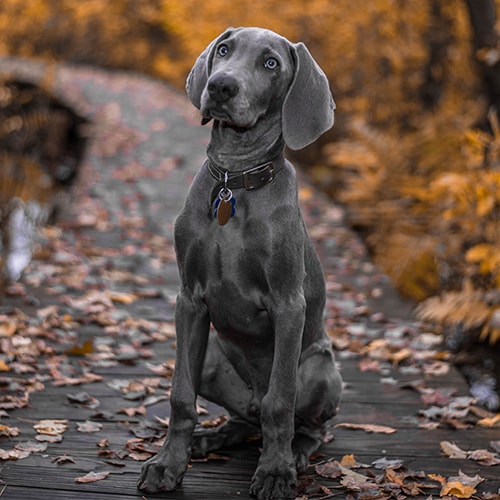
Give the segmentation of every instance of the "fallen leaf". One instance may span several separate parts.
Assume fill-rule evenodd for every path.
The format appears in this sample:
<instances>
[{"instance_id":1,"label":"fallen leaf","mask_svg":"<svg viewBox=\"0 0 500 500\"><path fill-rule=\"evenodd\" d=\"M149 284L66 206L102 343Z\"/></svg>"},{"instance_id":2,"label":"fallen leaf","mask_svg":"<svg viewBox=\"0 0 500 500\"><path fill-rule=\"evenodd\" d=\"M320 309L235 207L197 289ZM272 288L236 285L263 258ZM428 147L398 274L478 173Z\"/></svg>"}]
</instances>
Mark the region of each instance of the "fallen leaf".
<instances>
[{"instance_id":1,"label":"fallen leaf","mask_svg":"<svg viewBox=\"0 0 500 500\"><path fill-rule=\"evenodd\" d=\"M412 356L412 352L410 349L404 348L406 349L401 349L395 352L390 354L389 359L394 363L392 364L397 365L402 361Z\"/></svg>"},{"instance_id":2,"label":"fallen leaf","mask_svg":"<svg viewBox=\"0 0 500 500\"><path fill-rule=\"evenodd\" d=\"M462 421L455 418L445 418L442 423L445 423L454 429L460 430L469 429L473 427L473 425L472 424L468 424Z\"/></svg>"},{"instance_id":3,"label":"fallen leaf","mask_svg":"<svg viewBox=\"0 0 500 500\"><path fill-rule=\"evenodd\" d=\"M228 416L223 414L215 417L212 419L208 420L204 420L200 422L200 425L205 428L214 428L218 427L223 424L228 420Z\"/></svg>"},{"instance_id":4,"label":"fallen leaf","mask_svg":"<svg viewBox=\"0 0 500 500\"><path fill-rule=\"evenodd\" d=\"M463 450L455 444L447 441L441 441L440 444L441 449L445 455L452 459L467 459L467 452Z\"/></svg>"},{"instance_id":5,"label":"fallen leaf","mask_svg":"<svg viewBox=\"0 0 500 500\"><path fill-rule=\"evenodd\" d=\"M94 409L99 408L100 404L99 400L91 396L86 392L81 392L73 394L67 394L68 400L72 403L79 404L90 409Z\"/></svg>"},{"instance_id":6,"label":"fallen leaf","mask_svg":"<svg viewBox=\"0 0 500 500\"><path fill-rule=\"evenodd\" d=\"M394 484L395 484L399 487L403 487L405 477L403 472L403 474L399 474L393 469L389 468L385 470L384 480L385 478L385 483Z\"/></svg>"},{"instance_id":7,"label":"fallen leaf","mask_svg":"<svg viewBox=\"0 0 500 500\"><path fill-rule=\"evenodd\" d=\"M67 463L75 463L75 460L71 456L64 454L63 455L56 457L55 456L52 460L53 463L58 463L56 464L61 465Z\"/></svg>"},{"instance_id":8,"label":"fallen leaf","mask_svg":"<svg viewBox=\"0 0 500 500\"><path fill-rule=\"evenodd\" d=\"M28 451L22 451L14 449L8 450L0 449L0 460L18 460L26 458L30 456L30 452Z\"/></svg>"},{"instance_id":9,"label":"fallen leaf","mask_svg":"<svg viewBox=\"0 0 500 500\"><path fill-rule=\"evenodd\" d=\"M7 425L0 425L0 436L10 437L14 437L19 435L19 428L15 427L11 427Z\"/></svg>"},{"instance_id":10,"label":"fallen leaf","mask_svg":"<svg viewBox=\"0 0 500 500\"><path fill-rule=\"evenodd\" d=\"M499 413L494 416L490 418L487 417L482 419L477 422L477 425L484 427L492 428L495 427L500 427L500 413Z\"/></svg>"},{"instance_id":11,"label":"fallen leaf","mask_svg":"<svg viewBox=\"0 0 500 500\"><path fill-rule=\"evenodd\" d=\"M467 458L476 461L481 464L485 466L491 466L500 464L500 457L496 454L487 450L483 449L480 449L472 451L467 454Z\"/></svg>"},{"instance_id":12,"label":"fallen leaf","mask_svg":"<svg viewBox=\"0 0 500 500\"><path fill-rule=\"evenodd\" d=\"M45 452L47 449L47 443L40 443L29 440L28 441L24 441L16 444L15 449L21 452L36 453Z\"/></svg>"},{"instance_id":13,"label":"fallen leaf","mask_svg":"<svg viewBox=\"0 0 500 500\"><path fill-rule=\"evenodd\" d=\"M385 470L392 469L392 470L401 468L404 464L403 460L396 459L390 460L385 457L379 459L372 462L372 464L375 468Z\"/></svg>"},{"instance_id":14,"label":"fallen leaf","mask_svg":"<svg viewBox=\"0 0 500 500\"><path fill-rule=\"evenodd\" d=\"M379 425L371 424L342 423L334 425L335 428L340 427L356 430L362 430L369 433L373 433L392 434L398 430L391 427Z\"/></svg>"},{"instance_id":15,"label":"fallen leaf","mask_svg":"<svg viewBox=\"0 0 500 500\"><path fill-rule=\"evenodd\" d=\"M136 407L122 408L117 411L118 414L124 414L130 417L132 417L136 415L146 415L146 411L147 411L144 405L143 405Z\"/></svg>"},{"instance_id":16,"label":"fallen leaf","mask_svg":"<svg viewBox=\"0 0 500 500\"><path fill-rule=\"evenodd\" d=\"M439 422L424 422L426 423L419 424L418 427L422 429L430 430L434 430L440 427L440 426Z\"/></svg>"},{"instance_id":17,"label":"fallen leaf","mask_svg":"<svg viewBox=\"0 0 500 500\"><path fill-rule=\"evenodd\" d=\"M36 440L40 442L55 443L61 442L63 440L63 436L61 434L51 435L42 434L38 434L33 438Z\"/></svg>"},{"instance_id":18,"label":"fallen leaf","mask_svg":"<svg viewBox=\"0 0 500 500\"><path fill-rule=\"evenodd\" d=\"M365 485L375 486L370 482L370 478L346 468L340 466L343 476L340 482L343 486L347 488L355 491L359 491L363 489Z\"/></svg>"},{"instance_id":19,"label":"fallen leaf","mask_svg":"<svg viewBox=\"0 0 500 500\"><path fill-rule=\"evenodd\" d=\"M442 487L440 494L441 497L454 495L455 497L460 498L468 499L477 491L474 487L465 485L457 481L451 481L445 483Z\"/></svg>"},{"instance_id":20,"label":"fallen leaf","mask_svg":"<svg viewBox=\"0 0 500 500\"><path fill-rule=\"evenodd\" d=\"M448 481L458 481L465 485L475 487L486 479L478 475L473 476L469 476L465 474L460 470L458 476L454 477L450 477L449 476Z\"/></svg>"},{"instance_id":21,"label":"fallen leaf","mask_svg":"<svg viewBox=\"0 0 500 500\"><path fill-rule=\"evenodd\" d=\"M18 328L19 324L17 319L11 319L6 316L2 315L0 321L0 337L12 337L16 332Z\"/></svg>"},{"instance_id":22,"label":"fallen leaf","mask_svg":"<svg viewBox=\"0 0 500 500\"><path fill-rule=\"evenodd\" d=\"M109 291L108 293L108 297L114 302L115 302L128 305L132 303L138 299L137 295L129 293Z\"/></svg>"},{"instance_id":23,"label":"fallen leaf","mask_svg":"<svg viewBox=\"0 0 500 500\"><path fill-rule=\"evenodd\" d=\"M77 430L78 432L87 433L93 433L101 431L103 427L103 424L95 422L89 421L84 421L86 422L81 422L77 423Z\"/></svg>"},{"instance_id":24,"label":"fallen leaf","mask_svg":"<svg viewBox=\"0 0 500 500\"><path fill-rule=\"evenodd\" d=\"M67 356L83 356L94 353L94 346L92 340L87 340L80 344L76 344L72 347L64 352Z\"/></svg>"},{"instance_id":25,"label":"fallen leaf","mask_svg":"<svg viewBox=\"0 0 500 500\"><path fill-rule=\"evenodd\" d=\"M382 368L379 361L368 358L363 358L358 364L358 366L361 372L373 371L374 372L380 373L382 369Z\"/></svg>"},{"instance_id":26,"label":"fallen leaf","mask_svg":"<svg viewBox=\"0 0 500 500\"><path fill-rule=\"evenodd\" d=\"M438 405L443 406L449 403L451 397L456 390L452 388L441 388L437 389L426 389L425 392L422 392L420 397L425 405Z\"/></svg>"},{"instance_id":27,"label":"fallen leaf","mask_svg":"<svg viewBox=\"0 0 500 500\"><path fill-rule=\"evenodd\" d=\"M162 401L168 400L169 399L167 395L160 395L156 396L151 396L147 398L142 402L145 407L154 405Z\"/></svg>"},{"instance_id":28,"label":"fallen leaf","mask_svg":"<svg viewBox=\"0 0 500 500\"><path fill-rule=\"evenodd\" d=\"M449 363L440 361L435 361L434 363L426 365L424 365L424 373L428 375L437 376L442 376L448 374L450 367Z\"/></svg>"},{"instance_id":29,"label":"fallen leaf","mask_svg":"<svg viewBox=\"0 0 500 500\"><path fill-rule=\"evenodd\" d=\"M167 417L162 418L158 416L155 416L154 419L157 422L162 426L166 428L168 428L170 424L170 417L167 416Z\"/></svg>"},{"instance_id":30,"label":"fallen leaf","mask_svg":"<svg viewBox=\"0 0 500 500\"><path fill-rule=\"evenodd\" d=\"M138 452L132 451L134 452L130 452L128 456L132 459L136 461L143 461L147 460L153 456L153 453L142 452Z\"/></svg>"},{"instance_id":31,"label":"fallen leaf","mask_svg":"<svg viewBox=\"0 0 500 500\"><path fill-rule=\"evenodd\" d=\"M32 427L40 434L52 436L58 435L64 433L67 429L68 420L52 420L46 419L39 422Z\"/></svg>"},{"instance_id":32,"label":"fallen leaf","mask_svg":"<svg viewBox=\"0 0 500 500\"><path fill-rule=\"evenodd\" d=\"M322 477L334 479L341 477L343 473L342 474L341 466L339 462L335 460L322 464L315 466L315 472Z\"/></svg>"},{"instance_id":33,"label":"fallen leaf","mask_svg":"<svg viewBox=\"0 0 500 500\"><path fill-rule=\"evenodd\" d=\"M74 479L75 482L80 483L91 483L95 482L100 481L107 478L109 476L110 472L111 471L107 471L103 472L90 472L84 476L78 477Z\"/></svg>"},{"instance_id":34,"label":"fallen leaf","mask_svg":"<svg viewBox=\"0 0 500 500\"><path fill-rule=\"evenodd\" d=\"M430 473L429 475L428 473L428 477L433 480L438 482L442 485L446 483L446 478L441 475L437 474L434 474Z\"/></svg>"},{"instance_id":35,"label":"fallen leaf","mask_svg":"<svg viewBox=\"0 0 500 500\"><path fill-rule=\"evenodd\" d=\"M355 467L356 465L356 463L355 456L352 454L348 455L345 455L342 457L341 464L344 467L351 469Z\"/></svg>"}]
</instances>

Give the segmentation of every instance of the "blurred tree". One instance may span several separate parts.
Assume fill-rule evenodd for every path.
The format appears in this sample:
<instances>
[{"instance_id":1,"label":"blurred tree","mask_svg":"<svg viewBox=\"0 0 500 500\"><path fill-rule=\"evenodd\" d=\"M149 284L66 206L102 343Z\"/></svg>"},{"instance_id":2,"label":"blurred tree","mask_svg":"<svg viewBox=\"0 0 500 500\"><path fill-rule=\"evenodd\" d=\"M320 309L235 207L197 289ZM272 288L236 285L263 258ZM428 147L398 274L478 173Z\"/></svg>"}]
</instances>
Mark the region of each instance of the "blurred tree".
<instances>
[{"instance_id":1,"label":"blurred tree","mask_svg":"<svg viewBox=\"0 0 500 500\"><path fill-rule=\"evenodd\" d=\"M428 48L428 62L424 70L424 79L420 89L420 97L425 108L429 110L435 109L441 98L443 91L444 82L447 74L445 70L448 51L453 41L452 28L452 21L442 7L441 0L430 0L429 7L430 12L427 30Z\"/></svg>"},{"instance_id":2,"label":"blurred tree","mask_svg":"<svg viewBox=\"0 0 500 500\"><path fill-rule=\"evenodd\" d=\"M483 77L484 88L490 104L497 112L500 110L500 51L499 36L496 30L497 15L496 12L496 5L494 0L466 0L468 10L473 31L473 42L476 60L478 61Z\"/></svg>"}]
</instances>

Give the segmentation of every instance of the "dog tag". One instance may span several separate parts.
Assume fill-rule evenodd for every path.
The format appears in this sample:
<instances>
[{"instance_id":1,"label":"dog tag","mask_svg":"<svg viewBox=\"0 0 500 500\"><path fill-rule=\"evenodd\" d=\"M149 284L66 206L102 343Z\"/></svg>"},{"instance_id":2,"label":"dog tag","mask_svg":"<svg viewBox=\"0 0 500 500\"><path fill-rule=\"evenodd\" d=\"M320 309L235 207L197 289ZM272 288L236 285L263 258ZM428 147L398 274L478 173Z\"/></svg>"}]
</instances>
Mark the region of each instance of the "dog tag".
<instances>
[{"instance_id":1,"label":"dog tag","mask_svg":"<svg viewBox=\"0 0 500 500\"><path fill-rule=\"evenodd\" d=\"M217 219L219 225L225 225L229 220L235 213L235 200L232 195L232 190L223 187L219 193L218 197L215 203L214 211L214 215Z\"/></svg>"},{"instance_id":2,"label":"dog tag","mask_svg":"<svg viewBox=\"0 0 500 500\"><path fill-rule=\"evenodd\" d=\"M221 200L217 210L217 218L219 225L224 225L228 222L231 217L232 205L231 201L223 200Z\"/></svg>"}]
</instances>

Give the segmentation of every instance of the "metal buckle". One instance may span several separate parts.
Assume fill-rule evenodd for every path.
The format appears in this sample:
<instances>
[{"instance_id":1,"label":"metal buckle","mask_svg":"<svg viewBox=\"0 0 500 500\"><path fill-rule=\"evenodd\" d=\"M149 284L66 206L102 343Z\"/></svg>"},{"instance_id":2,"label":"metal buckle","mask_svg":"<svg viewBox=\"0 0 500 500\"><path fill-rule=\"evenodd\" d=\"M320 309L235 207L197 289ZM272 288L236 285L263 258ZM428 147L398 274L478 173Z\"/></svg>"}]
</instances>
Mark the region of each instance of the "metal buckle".
<instances>
[{"instance_id":1,"label":"metal buckle","mask_svg":"<svg viewBox=\"0 0 500 500\"><path fill-rule=\"evenodd\" d=\"M250 190L259 188L270 182L274 179L274 172L273 163L269 161L269 163L247 171L243 172L244 186L246 190ZM264 179L262 175L260 176L258 184L252 184L252 180L251 175L257 175L261 172L268 174Z\"/></svg>"}]
</instances>

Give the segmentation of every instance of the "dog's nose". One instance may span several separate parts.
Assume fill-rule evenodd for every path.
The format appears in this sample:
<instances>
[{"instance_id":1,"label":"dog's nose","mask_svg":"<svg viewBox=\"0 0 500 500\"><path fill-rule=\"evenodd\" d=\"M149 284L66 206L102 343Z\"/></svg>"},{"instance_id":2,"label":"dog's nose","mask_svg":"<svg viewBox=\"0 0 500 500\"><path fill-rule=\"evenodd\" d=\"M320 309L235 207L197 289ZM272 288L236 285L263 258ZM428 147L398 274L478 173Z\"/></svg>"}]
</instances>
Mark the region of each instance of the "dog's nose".
<instances>
[{"instance_id":1,"label":"dog's nose","mask_svg":"<svg viewBox=\"0 0 500 500\"><path fill-rule=\"evenodd\" d=\"M229 75L216 75L211 78L208 84L208 91L211 98L220 103L225 102L231 98L235 97L239 91L239 86L237 80L233 76Z\"/></svg>"}]
</instances>

